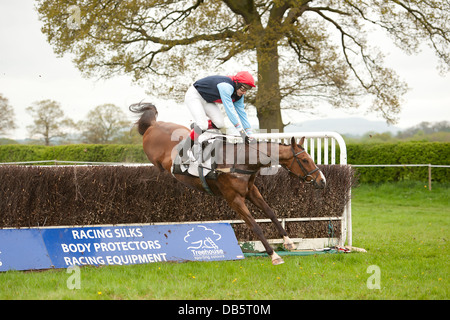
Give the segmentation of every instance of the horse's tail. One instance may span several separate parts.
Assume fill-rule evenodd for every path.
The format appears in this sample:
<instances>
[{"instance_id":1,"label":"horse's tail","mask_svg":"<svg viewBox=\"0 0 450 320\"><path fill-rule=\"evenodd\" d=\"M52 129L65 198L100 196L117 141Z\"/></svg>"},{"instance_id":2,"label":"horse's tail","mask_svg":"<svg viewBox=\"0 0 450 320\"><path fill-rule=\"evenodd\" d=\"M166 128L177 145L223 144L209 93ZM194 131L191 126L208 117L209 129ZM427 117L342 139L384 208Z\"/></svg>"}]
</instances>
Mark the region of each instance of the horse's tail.
<instances>
[{"instance_id":1,"label":"horse's tail","mask_svg":"<svg viewBox=\"0 0 450 320\"><path fill-rule=\"evenodd\" d=\"M129 106L129 109L131 112L141 114L141 116L137 122L136 120L136 124L138 127L138 132L143 136L146 131L146 130L156 122L156 117L157 119L158 112L155 106L151 103L137 103Z\"/></svg>"}]
</instances>

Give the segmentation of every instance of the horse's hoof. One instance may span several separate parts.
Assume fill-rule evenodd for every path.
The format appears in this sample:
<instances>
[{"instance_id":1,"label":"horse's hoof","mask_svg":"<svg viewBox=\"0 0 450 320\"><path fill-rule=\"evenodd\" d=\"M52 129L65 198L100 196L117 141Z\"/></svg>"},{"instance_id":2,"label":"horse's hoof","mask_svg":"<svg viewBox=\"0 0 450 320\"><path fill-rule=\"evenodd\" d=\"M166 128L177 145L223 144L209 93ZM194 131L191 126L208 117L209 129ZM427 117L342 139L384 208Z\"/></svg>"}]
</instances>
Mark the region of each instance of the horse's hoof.
<instances>
[{"instance_id":1,"label":"horse's hoof","mask_svg":"<svg viewBox=\"0 0 450 320\"><path fill-rule=\"evenodd\" d=\"M270 255L270 256L272 260L272 264L274 265L278 265L284 263L284 260L275 252L272 253L274 254Z\"/></svg>"},{"instance_id":2,"label":"horse's hoof","mask_svg":"<svg viewBox=\"0 0 450 320\"><path fill-rule=\"evenodd\" d=\"M279 265L284 263L284 261L281 257L273 260L272 259L272 264L275 265Z\"/></svg>"},{"instance_id":3,"label":"horse's hoof","mask_svg":"<svg viewBox=\"0 0 450 320\"><path fill-rule=\"evenodd\" d=\"M283 245L285 249L289 251L291 250L295 250L296 248L296 247L293 241L287 236L283 236Z\"/></svg>"},{"instance_id":4,"label":"horse's hoof","mask_svg":"<svg viewBox=\"0 0 450 320\"><path fill-rule=\"evenodd\" d=\"M296 248L296 247L294 243L285 243L284 246L285 249L289 251L297 249Z\"/></svg>"}]
</instances>

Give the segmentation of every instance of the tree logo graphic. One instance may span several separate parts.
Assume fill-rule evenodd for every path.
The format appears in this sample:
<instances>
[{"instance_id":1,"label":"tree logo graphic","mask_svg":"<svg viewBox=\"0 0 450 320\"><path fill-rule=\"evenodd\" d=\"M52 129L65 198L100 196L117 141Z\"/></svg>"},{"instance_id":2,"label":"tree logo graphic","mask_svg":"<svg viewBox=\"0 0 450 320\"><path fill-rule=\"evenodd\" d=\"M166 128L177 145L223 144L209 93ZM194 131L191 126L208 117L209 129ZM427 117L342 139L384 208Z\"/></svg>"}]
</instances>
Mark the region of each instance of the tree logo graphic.
<instances>
[{"instance_id":1,"label":"tree logo graphic","mask_svg":"<svg viewBox=\"0 0 450 320\"><path fill-rule=\"evenodd\" d=\"M202 225L198 225L189 230L184 238L184 242L188 243L190 245L186 248L189 249L199 250L203 249L216 250L220 247L215 243L223 237L214 231L214 230Z\"/></svg>"}]
</instances>

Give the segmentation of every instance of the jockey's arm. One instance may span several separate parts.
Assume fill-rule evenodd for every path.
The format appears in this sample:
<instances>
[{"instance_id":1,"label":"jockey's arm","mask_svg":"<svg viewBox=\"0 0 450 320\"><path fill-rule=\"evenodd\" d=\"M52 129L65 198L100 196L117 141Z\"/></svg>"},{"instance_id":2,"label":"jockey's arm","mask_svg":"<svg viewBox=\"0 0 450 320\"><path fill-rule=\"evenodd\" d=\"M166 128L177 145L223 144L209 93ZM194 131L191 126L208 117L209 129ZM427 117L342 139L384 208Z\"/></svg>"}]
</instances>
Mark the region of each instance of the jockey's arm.
<instances>
[{"instance_id":1,"label":"jockey's arm","mask_svg":"<svg viewBox=\"0 0 450 320\"><path fill-rule=\"evenodd\" d=\"M247 115L244 108L243 97L234 103L233 102L231 97L234 91L234 89L230 84L226 83L220 83L217 85L221 99L228 117L237 130L240 131L244 129L247 135L251 135L252 133L250 124L248 120ZM242 124L238 121L241 120Z\"/></svg>"},{"instance_id":2,"label":"jockey's arm","mask_svg":"<svg viewBox=\"0 0 450 320\"><path fill-rule=\"evenodd\" d=\"M245 110L244 103L244 96L242 96L242 98L235 102L234 103L235 110L237 113L243 126L247 136L251 136L252 134L251 126L249 122L247 114Z\"/></svg>"}]
</instances>

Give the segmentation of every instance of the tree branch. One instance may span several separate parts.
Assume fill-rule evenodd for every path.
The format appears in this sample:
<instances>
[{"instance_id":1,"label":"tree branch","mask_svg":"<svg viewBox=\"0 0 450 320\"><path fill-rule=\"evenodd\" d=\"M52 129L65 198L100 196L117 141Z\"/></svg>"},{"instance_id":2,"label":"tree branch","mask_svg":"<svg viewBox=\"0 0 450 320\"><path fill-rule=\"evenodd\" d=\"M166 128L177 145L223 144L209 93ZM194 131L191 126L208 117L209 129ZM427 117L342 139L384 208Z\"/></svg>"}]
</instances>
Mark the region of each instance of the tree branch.
<instances>
[{"instance_id":1,"label":"tree branch","mask_svg":"<svg viewBox=\"0 0 450 320\"><path fill-rule=\"evenodd\" d=\"M246 24L249 25L260 19L260 17L255 7L255 4L253 0L223 0L223 1L232 11L238 15L243 17Z\"/></svg>"},{"instance_id":2,"label":"tree branch","mask_svg":"<svg viewBox=\"0 0 450 320\"><path fill-rule=\"evenodd\" d=\"M345 31L338 23L324 14L319 9L315 8L310 8L310 10L318 14L324 19L332 24L338 29L341 34L341 42L342 50L345 60L355 76L363 87L367 90L373 85L366 85L354 67L352 62L350 60L347 51L351 49L346 45L345 38L347 37L351 39L360 49L361 54L367 70L371 75L372 80L373 76L371 71L367 64L367 60L372 60L364 53L364 49L362 44L358 42L356 38L350 34Z\"/></svg>"},{"instance_id":3,"label":"tree branch","mask_svg":"<svg viewBox=\"0 0 450 320\"><path fill-rule=\"evenodd\" d=\"M202 4L204 3L204 0L197 0L196 3L184 10L178 10L172 11L167 14L164 16L158 21L155 23L161 25L162 29L162 31L164 31L169 28L172 24L183 21L185 19L196 9ZM177 18L172 18L172 21L165 26L163 26L162 22L166 19L167 19L174 14L179 14Z\"/></svg>"}]
</instances>

